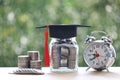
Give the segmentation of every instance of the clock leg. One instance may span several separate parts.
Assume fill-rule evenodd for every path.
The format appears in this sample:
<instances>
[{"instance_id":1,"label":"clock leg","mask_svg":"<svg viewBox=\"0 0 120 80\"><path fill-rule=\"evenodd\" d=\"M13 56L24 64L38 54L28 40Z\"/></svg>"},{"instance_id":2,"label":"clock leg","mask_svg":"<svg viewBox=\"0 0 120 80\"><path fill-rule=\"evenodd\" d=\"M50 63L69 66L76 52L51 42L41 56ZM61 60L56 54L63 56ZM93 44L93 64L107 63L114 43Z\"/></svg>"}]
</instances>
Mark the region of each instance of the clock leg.
<instances>
[{"instance_id":1,"label":"clock leg","mask_svg":"<svg viewBox=\"0 0 120 80\"><path fill-rule=\"evenodd\" d=\"M87 71L91 68L89 67L85 70Z\"/></svg>"},{"instance_id":2,"label":"clock leg","mask_svg":"<svg viewBox=\"0 0 120 80\"><path fill-rule=\"evenodd\" d=\"M106 68L107 72L109 72L108 68Z\"/></svg>"}]
</instances>

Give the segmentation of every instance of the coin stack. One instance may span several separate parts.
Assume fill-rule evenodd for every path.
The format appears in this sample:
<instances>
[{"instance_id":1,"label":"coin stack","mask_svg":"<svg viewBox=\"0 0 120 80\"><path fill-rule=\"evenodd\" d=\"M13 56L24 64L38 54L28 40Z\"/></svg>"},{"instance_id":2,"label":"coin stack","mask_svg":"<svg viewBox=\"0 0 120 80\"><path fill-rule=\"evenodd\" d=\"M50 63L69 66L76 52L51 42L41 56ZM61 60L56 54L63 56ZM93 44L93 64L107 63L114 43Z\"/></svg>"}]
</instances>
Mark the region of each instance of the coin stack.
<instances>
[{"instance_id":1,"label":"coin stack","mask_svg":"<svg viewBox=\"0 0 120 80\"><path fill-rule=\"evenodd\" d=\"M41 64L42 62L43 61L39 60L39 51L29 51L27 52L30 58L30 68L41 69L42 69L41 65L43 64Z\"/></svg>"},{"instance_id":2,"label":"coin stack","mask_svg":"<svg viewBox=\"0 0 120 80\"><path fill-rule=\"evenodd\" d=\"M29 60L30 62L30 57L27 55L20 55L22 56L18 56L18 67L21 68L29 68L30 67Z\"/></svg>"},{"instance_id":3,"label":"coin stack","mask_svg":"<svg viewBox=\"0 0 120 80\"><path fill-rule=\"evenodd\" d=\"M40 69L41 70L42 69L41 64L42 66L41 61L42 60L31 60L30 62L30 66L31 68Z\"/></svg>"},{"instance_id":4,"label":"coin stack","mask_svg":"<svg viewBox=\"0 0 120 80\"><path fill-rule=\"evenodd\" d=\"M22 55L18 56L18 67L21 68L29 68L42 69L42 63L41 65L42 62L39 58L39 51L28 51L28 53L27 51L28 55Z\"/></svg>"},{"instance_id":5,"label":"coin stack","mask_svg":"<svg viewBox=\"0 0 120 80\"><path fill-rule=\"evenodd\" d=\"M27 52L30 58L30 60L39 60L39 51L29 51Z\"/></svg>"}]
</instances>

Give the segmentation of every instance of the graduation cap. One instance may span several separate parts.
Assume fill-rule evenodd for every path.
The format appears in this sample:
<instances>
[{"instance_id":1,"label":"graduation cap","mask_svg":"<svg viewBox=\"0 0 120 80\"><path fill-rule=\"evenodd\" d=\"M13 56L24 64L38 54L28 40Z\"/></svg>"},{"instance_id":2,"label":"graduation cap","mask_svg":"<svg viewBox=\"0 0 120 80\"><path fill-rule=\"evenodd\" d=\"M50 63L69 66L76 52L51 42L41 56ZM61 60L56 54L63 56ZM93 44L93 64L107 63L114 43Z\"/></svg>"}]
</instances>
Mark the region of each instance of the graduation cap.
<instances>
[{"instance_id":1,"label":"graduation cap","mask_svg":"<svg viewBox=\"0 0 120 80\"><path fill-rule=\"evenodd\" d=\"M78 36L77 35L77 27L90 27L90 26L75 24L51 24L53 25L49 25L38 27L36 28L49 28L50 37L55 38L64 39L74 37Z\"/></svg>"},{"instance_id":2,"label":"graduation cap","mask_svg":"<svg viewBox=\"0 0 120 80\"><path fill-rule=\"evenodd\" d=\"M52 25L48 25L37 27L35 28L46 28L45 37L45 45L44 56L45 66L49 66L49 56L48 41L48 36L49 34L48 33L50 33L50 37L55 38L64 39L74 37L78 36L77 35L77 27L90 27L90 26L75 24L50 24ZM49 32L48 31L49 28Z\"/></svg>"}]
</instances>

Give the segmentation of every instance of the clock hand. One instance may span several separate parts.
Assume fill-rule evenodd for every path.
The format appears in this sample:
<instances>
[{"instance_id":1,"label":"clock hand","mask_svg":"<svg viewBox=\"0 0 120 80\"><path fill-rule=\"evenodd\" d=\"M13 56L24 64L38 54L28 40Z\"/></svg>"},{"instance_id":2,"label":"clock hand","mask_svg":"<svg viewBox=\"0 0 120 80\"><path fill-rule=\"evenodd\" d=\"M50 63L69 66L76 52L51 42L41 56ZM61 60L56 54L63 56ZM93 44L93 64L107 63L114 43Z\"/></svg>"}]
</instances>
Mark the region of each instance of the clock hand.
<instances>
[{"instance_id":1,"label":"clock hand","mask_svg":"<svg viewBox=\"0 0 120 80\"><path fill-rule=\"evenodd\" d=\"M95 53L96 57L99 57L100 56L98 52L96 50Z\"/></svg>"},{"instance_id":2,"label":"clock hand","mask_svg":"<svg viewBox=\"0 0 120 80\"><path fill-rule=\"evenodd\" d=\"M100 55L96 50L95 53L96 57L106 57L101 55Z\"/></svg>"},{"instance_id":3,"label":"clock hand","mask_svg":"<svg viewBox=\"0 0 120 80\"><path fill-rule=\"evenodd\" d=\"M98 57L100 56L98 52L96 51L95 50L95 54L97 58L98 62L99 65L100 61Z\"/></svg>"},{"instance_id":4,"label":"clock hand","mask_svg":"<svg viewBox=\"0 0 120 80\"><path fill-rule=\"evenodd\" d=\"M92 54L94 57L90 59L91 61L95 59L96 57L98 59L98 63L99 61L98 57L100 57L99 53L96 51L95 50L95 54ZM102 56L101 55L101 57L102 57Z\"/></svg>"},{"instance_id":5,"label":"clock hand","mask_svg":"<svg viewBox=\"0 0 120 80\"><path fill-rule=\"evenodd\" d=\"M93 56L94 57L90 59L91 61L95 59L96 58L96 54L92 54Z\"/></svg>"}]
</instances>

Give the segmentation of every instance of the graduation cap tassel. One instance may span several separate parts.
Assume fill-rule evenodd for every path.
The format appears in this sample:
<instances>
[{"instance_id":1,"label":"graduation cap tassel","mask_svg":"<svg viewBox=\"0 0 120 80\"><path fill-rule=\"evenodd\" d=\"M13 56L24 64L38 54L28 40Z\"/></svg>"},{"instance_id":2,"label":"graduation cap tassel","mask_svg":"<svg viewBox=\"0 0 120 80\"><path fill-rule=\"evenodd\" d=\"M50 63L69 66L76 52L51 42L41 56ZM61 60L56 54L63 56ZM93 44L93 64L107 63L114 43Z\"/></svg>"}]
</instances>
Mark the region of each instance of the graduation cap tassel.
<instances>
[{"instance_id":1,"label":"graduation cap tassel","mask_svg":"<svg viewBox=\"0 0 120 80\"><path fill-rule=\"evenodd\" d=\"M46 30L44 34L45 36L45 41L44 46L45 44L44 53L44 62L45 66L50 66L50 61L49 52L48 39L48 34L49 36L48 29L49 25L47 25L46 28Z\"/></svg>"}]
</instances>

